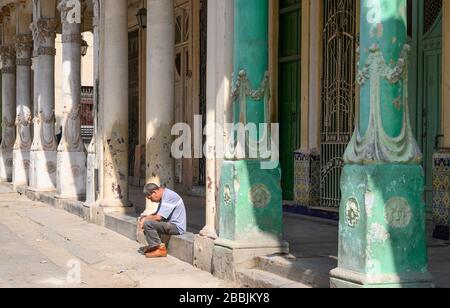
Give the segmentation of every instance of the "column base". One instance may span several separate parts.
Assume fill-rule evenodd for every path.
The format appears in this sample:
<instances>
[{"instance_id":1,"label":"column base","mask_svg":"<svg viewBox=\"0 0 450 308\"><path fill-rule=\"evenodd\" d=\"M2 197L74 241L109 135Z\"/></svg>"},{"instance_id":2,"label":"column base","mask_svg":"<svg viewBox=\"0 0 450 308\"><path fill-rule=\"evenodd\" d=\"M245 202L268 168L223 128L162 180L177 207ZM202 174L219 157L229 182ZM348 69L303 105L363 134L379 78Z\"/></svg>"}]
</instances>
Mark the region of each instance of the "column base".
<instances>
[{"instance_id":1,"label":"column base","mask_svg":"<svg viewBox=\"0 0 450 308\"><path fill-rule=\"evenodd\" d=\"M214 274L217 278L235 281L238 269L253 268L256 266L256 258L258 257L279 254L289 254L289 243L282 241L263 241L243 242L231 241L219 238L214 242L213 263Z\"/></svg>"},{"instance_id":2,"label":"column base","mask_svg":"<svg viewBox=\"0 0 450 308\"><path fill-rule=\"evenodd\" d=\"M215 229L210 227L211 226L205 226L200 232L199 234L202 236L215 240L218 238L218 237L217 233Z\"/></svg>"},{"instance_id":3,"label":"column base","mask_svg":"<svg viewBox=\"0 0 450 308\"><path fill-rule=\"evenodd\" d=\"M279 167L272 169L264 169L263 161L255 160L242 160L240 161L224 161L222 165L220 200L220 216L219 220L220 234L221 238L233 241L242 242L256 242L281 241L283 237L283 218L281 182L281 171Z\"/></svg>"},{"instance_id":4,"label":"column base","mask_svg":"<svg viewBox=\"0 0 450 308\"><path fill-rule=\"evenodd\" d=\"M426 208L423 201L424 183L424 175L422 167L418 165L386 164L374 165L348 165L344 167L341 180L342 196L340 211L339 246L339 268L333 271L331 283L335 286L387 287L418 286L433 286L431 275L428 272L428 266L426 238Z\"/></svg>"},{"instance_id":5,"label":"column base","mask_svg":"<svg viewBox=\"0 0 450 308\"><path fill-rule=\"evenodd\" d=\"M83 152L57 152L57 159L58 164L57 173L57 193L56 198L61 199L80 199L86 197L86 176L87 172L86 167L86 154Z\"/></svg>"},{"instance_id":6,"label":"column base","mask_svg":"<svg viewBox=\"0 0 450 308\"><path fill-rule=\"evenodd\" d=\"M31 167L30 172L30 190L38 192L48 192L57 190L56 189L57 157L57 151L32 151L30 154Z\"/></svg>"},{"instance_id":7,"label":"column base","mask_svg":"<svg viewBox=\"0 0 450 308\"><path fill-rule=\"evenodd\" d=\"M29 186L30 166L30 151L18 150L13 150L13 177L12 181L14 186Z\"/></svg>"},{"instance_id":8,"label":"column base","mask_svg":"<svg viewBox=\"0 0 450 308\"><path fill-rule=\"evenodd\" d=\"M11 150L1 150L0 153L0 182L10 182L12 181L13 173L13 151Z\"/></svg>"},{"instance_id":9,"label":"column base","mask_svg":"<svg viewBox=\"0 0 450 308\"><path fill-rule=\"evenodd\" d=\"M387 275L371 276L363 275L349 271L338 269L331 271L331 275L330 284L331 288L344 288L342 289L351 288L433 288L435 287L432 276L430 274L426 273L399 275Z\"/></svg>"}]
</instances>

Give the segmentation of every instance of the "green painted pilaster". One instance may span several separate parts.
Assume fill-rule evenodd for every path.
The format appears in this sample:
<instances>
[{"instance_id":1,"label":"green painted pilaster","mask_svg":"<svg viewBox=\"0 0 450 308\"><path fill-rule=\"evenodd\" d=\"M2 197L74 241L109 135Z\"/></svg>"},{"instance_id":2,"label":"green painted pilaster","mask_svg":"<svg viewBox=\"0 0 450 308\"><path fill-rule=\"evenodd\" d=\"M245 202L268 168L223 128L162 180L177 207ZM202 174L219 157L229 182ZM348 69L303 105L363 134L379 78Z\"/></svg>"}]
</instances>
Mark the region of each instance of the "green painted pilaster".
<instances>
[{"instance_id":1,"label":"green painted pilaster","mask_svg":"<svg viewBox=\"0 0 450 308\"><path fill-rule=\"evenodd\" d=\"M240 159L226 160L222 166L220 197L220 230L219 241L239 243L240 247L265 248L282 246L283 226L282 218L281 173L279 166L272 169L264 169L263 159ZM234 124L240 123L244 125L270 123L269 116L268 34L268 0L235 0L234 71L233 90L234 112ZM249 134L254 141L257 136Z\"/></svg>"},{"instance_id":2,"label":"green painted pilaster","mask_svg":"<svg viewBox=\"0 0 450 308\"><path fill-rule=\"evenodd\" d=\"M361 34L360 61L358 79L361 86L360 108L354 136L348 147L344 157L346 163L341 180L342 199L340 214L339 243L339 267L331 272L331 283L333 287L433 287L433 280L428 271L425 206L423 201L424 185L424 173L421 165L422 155L412 133L409 117L408 102L408 57L410 49L406 42L407 37L406 0L361 0Z\"/></svg>"}]
</instances>

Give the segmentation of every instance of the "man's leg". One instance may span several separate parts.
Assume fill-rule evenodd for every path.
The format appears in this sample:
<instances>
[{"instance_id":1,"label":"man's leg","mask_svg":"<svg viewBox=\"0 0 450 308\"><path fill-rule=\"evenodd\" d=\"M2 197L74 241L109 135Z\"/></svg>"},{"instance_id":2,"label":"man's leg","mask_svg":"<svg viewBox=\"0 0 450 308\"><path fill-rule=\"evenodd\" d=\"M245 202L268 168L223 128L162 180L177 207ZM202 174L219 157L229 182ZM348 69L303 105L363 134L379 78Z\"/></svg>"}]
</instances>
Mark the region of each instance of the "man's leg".
<instances>
[{"instance_id":1,"label":"man's leg","mask_svg":"<svg viewBox=\"0 0 450 308\"><path fill-rule=\"evenodd\" d=\"M144 225L144 233L146 237L148 245L149 245L149 250L155 249L161 246L162 242L160 238L158 230L161 228L159 226L160 222L152 221L146 221Z\"/></svg>"},{"instance_id":2,"label":"man's leg","mask_svg":"<svg viewBox=\"0 0 450 308\"><path fill-rule=\"evenodd\" d=\"M179 235L178 228L174 224L162 222L151 221L147 221L144 226L144 232L146 236L148 244L149 244L149 248L159 247L162 243L160 238L160 234L169 235Z\"/></svg>"},{"instance_id":3,"label":"man's leg","mask_svg":"<svg viewBox=\"0 0 450 308\"><path fill-rule=\"evenodd\" d=\"M178 235L179 231L175 225L169 223L161 222L150 221L145 223L145 234L147 238L149 245L149 249L145 252L146 258L150 258L167 257L167 248L163 245L159 235L161 234L170 235Z\"/></svg>"}]
</instances>

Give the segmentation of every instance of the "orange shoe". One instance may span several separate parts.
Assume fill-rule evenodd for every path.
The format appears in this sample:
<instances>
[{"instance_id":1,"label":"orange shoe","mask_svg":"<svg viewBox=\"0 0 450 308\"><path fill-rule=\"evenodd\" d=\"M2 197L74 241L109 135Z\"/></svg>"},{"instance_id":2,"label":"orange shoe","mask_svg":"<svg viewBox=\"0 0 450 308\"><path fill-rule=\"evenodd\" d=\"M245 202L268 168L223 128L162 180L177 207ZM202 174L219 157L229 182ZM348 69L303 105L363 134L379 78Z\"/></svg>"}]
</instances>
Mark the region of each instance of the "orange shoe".
<instances>
[{"instance_id":1,"label":"orange shoe","mask_svg":"<svg viewBox=\"0 0 450 308\"><path fill-rule=\"evenodd\" d=\"M160 247L153 251L145 254L146 256L146 258L163 258L167 257L168 253L167 254L167 249L165 245L161 245Z\"/></svg>"},{"instance_id":2,"label":"orange shoe","mask_svg":"<svg viewBox=\"0 0 450 308\"><path fill-rule=\"evenodd\" d=\"M148 247L143 248L143 253L144 255L148 253L152 252L158 249L159 247L160 246L152 247L148 246Z\"/></svg>"}]
</instances>

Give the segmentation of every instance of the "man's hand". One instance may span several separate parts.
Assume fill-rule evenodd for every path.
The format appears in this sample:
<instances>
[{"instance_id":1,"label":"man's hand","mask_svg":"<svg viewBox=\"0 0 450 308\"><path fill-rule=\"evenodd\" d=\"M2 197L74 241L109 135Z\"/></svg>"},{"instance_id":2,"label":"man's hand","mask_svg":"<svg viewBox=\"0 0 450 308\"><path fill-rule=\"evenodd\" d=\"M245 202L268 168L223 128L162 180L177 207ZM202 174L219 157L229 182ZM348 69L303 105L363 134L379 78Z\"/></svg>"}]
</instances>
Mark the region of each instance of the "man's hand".
<instances>
[{"instance_id":1,"label":"man's hand","mask_svg":"<svg viewBox=\"0 0 450 308\"><path fill-rule=\"evenodd\" d=\"M160 222L164 219L161 216L157 215L151 215L149 216L144 216L140 218L139 222L140 230L144 231L145 223L148 221L155 221Z\"/></svg>"},{"instance_id":2,"label":"man's hand","mask_svg":"<svg viewBox=\"0 0 450 308\"><path fill-rule=\"evenodd\" d=\"M143 231L144 231L144 229L146 221L148 221L148 216L144 216L140 218L139 222L140 230Z\"/></svg>"}]
</instances>

